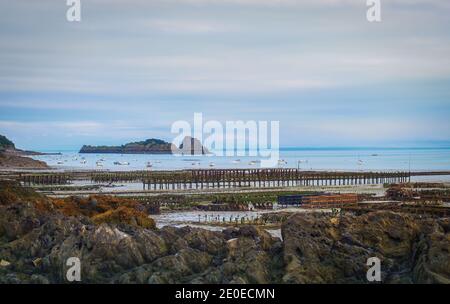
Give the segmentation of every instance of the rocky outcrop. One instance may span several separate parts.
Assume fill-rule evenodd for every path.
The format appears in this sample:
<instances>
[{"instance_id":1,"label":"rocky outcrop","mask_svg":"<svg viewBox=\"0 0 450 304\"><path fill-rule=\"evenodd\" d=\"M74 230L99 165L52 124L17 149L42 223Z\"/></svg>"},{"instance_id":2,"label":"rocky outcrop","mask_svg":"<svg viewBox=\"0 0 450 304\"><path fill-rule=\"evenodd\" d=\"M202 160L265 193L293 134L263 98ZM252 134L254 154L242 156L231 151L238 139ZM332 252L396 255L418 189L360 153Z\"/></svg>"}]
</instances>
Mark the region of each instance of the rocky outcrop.
<instances>
[{"instance_id":1,"label":"rocky outcrop","mask_svg":"<svg viewBox=\"0 0 450 304\"><path fill-rule=\"evenodd\" d=\"M198 139L187 136L183 140L179 147L176 151L177 154L188 155L203 155L211 153L202 145L202 144Z\"/></svg>"},{"instance_id":2,"label":"rocky outcrop","mask_svg":"<svg viewBox=\"0 0 450 304\"><path fill-rule=\"evenodd\" d=\"M70 197L63 199L48 198L35 192L31 189L20 186L17 182L11 181L0 181L0 205L18 208L23 205L33 208L40 214L45 214L48 216L55 214L59 214L69 217L78 217L82 216L90 218L96 224L106 223L117 224L124 224L139 227L153 229L155 228L155 222L148 215L148 206L134 200L108 196L91 196L87 198L81 197Z\"/></svg>"},{"instance_id":3,"label":"rocky outcrop","mask_svg":"<svg viewBox=\"0 0 450 304\"><path fill-rule=\"evenodd\" d=\"M335 218L326 215L292 216L283 225L282 233L284 242L284 249L283 256L286 267L282 280L286 283L366 283L367 259L371 257L377 257L381 260L382 280L386 283L450 283L450 261L449 256L450 246L449 219L436 220L415 218L408 215L384 211L378 211L359 216L347 215Z\"/></svg>"}]
</instances>

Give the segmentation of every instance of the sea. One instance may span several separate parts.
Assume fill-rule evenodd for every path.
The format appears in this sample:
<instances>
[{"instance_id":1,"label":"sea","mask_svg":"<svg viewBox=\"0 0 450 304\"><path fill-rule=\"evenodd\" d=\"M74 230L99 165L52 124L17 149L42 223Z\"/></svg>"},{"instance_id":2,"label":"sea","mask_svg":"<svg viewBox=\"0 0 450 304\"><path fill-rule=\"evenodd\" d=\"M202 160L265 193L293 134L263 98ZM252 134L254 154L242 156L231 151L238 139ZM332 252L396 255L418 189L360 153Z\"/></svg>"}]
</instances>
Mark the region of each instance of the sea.
<instances>
[{"instance_id":1,"label":"sea","mask_svg":"<svg viewBox=\"0 0 450 304\"><path fill-rule=\"evenodd\" d=\"M279 152L279 160L276 167L281 168L294 168L302 170L353 171L450 171L450 148L366 148L350 147L348 148L282 148ZM55 170L97 170L101 171L166 170L199 169L260 168L262 158L255 156L250 156L258 153L241 152L246 155L224 156L218 156L213 153L209 155L183 155L139 154L80 154L76 151L43 151L51 153L60 152L60 155L45 155L33 156L33 158L44 161Z\"/></svg>"}]
</instances>

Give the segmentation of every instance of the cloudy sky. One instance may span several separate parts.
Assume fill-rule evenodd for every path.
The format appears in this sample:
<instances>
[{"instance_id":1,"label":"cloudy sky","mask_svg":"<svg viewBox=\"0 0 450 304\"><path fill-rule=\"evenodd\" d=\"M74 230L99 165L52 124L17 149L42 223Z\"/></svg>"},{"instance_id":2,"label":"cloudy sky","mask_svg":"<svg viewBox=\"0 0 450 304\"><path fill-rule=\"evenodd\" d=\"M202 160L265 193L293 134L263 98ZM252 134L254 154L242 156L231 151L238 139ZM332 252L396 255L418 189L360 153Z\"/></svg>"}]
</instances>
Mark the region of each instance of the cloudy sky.
<instances>
[{"instance_id":1,"label":"cloudy sky","mask_svg":"<svg viewBox=\"0 0 450 304\"><path fill-rule=\"evenodd\" d=\"M366 0L82 0L82 22L66 22L66 0L2 0L0 4L0 133L8 136L22 148L41 150L78 148L83 144L116 144L153 137L172 140L170 127L175 120L192 120L195 112L202 112L206 120L280 120L281 146L379 146L450 145L450 2L446 0L382 0L382 23L366 22Z\"/></svg>"}]
</instances>

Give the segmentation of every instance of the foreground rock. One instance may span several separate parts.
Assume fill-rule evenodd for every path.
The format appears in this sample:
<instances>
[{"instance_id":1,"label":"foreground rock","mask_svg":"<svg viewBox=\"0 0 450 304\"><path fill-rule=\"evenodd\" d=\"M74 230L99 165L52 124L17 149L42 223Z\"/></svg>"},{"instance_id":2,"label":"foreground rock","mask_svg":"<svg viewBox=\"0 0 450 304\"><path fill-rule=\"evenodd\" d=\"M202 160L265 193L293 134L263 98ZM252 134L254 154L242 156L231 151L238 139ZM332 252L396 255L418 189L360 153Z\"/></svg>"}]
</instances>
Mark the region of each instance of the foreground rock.
<instances>
[{"instance_id":1,"label":"foreground rock","mask_svg":"<svg viewBox=\"0 0 450 304\"><path fill-rule=\"evenodd\" d=\"M383 282L388 283L449 283L450 273L450 238L449 233L450 223L448 219L421 219L402 214L381 211L359 216L348 214L339 217L323 214L297 214L290 217L282 226L283 241L254 226L227 229L221 232L214 232L191 227L155 229L150 218L147 223L141 215L146 210L136 202L109 197L71 198L64 201L55 201L15 185L0 184L0 264L0 283L66 283L67 259L77 256L81 262L81 278L83 283L322 283L366 283L367 257L378 257L381 261Z\"/></svg>"},{"instance_id":2,"label":"foreground rock","mask_svg":"<svg viewBox=\"0 0 450 304\"><path fill-rule=\"evenodd\" d=\"M0 267L0 283L65 283L66 261L71 257L78 257L81 262L83 283L133 283L200 283L204 282L225 283L265 283L275 281L274 275L276 269L281 269L281 242L264 231L250 226L239 229L229 229L223 232L214 232L188 227L179 229L169 227L159 230L155 230L153 220L147 217L141 218L142 206L133 201L109 197L70 198L63 201L51 200L14 184L0 183L0 260L3 261Z\"/></svg>"},{"instance_id":3,"label":"foreground rock","mask_svg":"<svg viewBox=\"0 0 450 304\"><path fill-rule=\"evenodd\" d=\"M47 216L38 214L35 209L24 205L0 207L0 231L3 240L0 249L0 256L6 266L0 268L0 283L58 283L65 282L66 262L70 257L78 257L81 262L82 283L233 283L266 283L274 281L273 273L282 267L275 258L280 256L281 243L273 238L267 233L251 227L247 227L222 233L192 228L177 229L168 227L160 230L145 229L125 224L116 224L104 223L97 225L86 217L77 218L60 215Z\"/></svg>"},{"instance_id":4,"label":"foreground rock","mask_svg":"<svg viewBox=\"0 0 450 304\"><path fill-rule=\"evenodd\" d=\"M449 232L450 222L448 218L439 220L414 218L410 216L386 211L378 211L359 216L346 215L339 218L334 218L322 215L296 216L290 217L283 226L282 233L284 241L284 261L286 265L286 270L282 280L287 283L366 283L367 259L371 257L378 257L381 261L382 280L386 283L450 283L450 236Z\"/></svg>"}]
</instances>

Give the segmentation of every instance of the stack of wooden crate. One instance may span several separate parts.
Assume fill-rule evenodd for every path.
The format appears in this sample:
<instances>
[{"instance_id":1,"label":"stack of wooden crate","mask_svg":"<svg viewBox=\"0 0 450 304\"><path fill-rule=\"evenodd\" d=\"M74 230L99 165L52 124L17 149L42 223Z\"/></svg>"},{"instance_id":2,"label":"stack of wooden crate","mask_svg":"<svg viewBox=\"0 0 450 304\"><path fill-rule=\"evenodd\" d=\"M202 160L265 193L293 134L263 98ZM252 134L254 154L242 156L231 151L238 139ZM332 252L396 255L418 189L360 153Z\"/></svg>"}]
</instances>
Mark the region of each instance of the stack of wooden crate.
<instances>
[{"instance_id":1,"label":"stack of wooden crate","mask_svg":"<svg viewBox=\"0 0 450 304\"><path fill-rule=\"evenodd\" d=\"M351 193L349 194L331 194L321 195L307 196L303 197L302 203L302 207L307 208L339 208L344 206L355 205L358 203L358 195Z\"/></svg>"}]
</instances>

